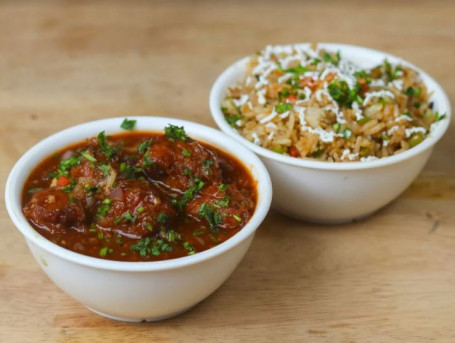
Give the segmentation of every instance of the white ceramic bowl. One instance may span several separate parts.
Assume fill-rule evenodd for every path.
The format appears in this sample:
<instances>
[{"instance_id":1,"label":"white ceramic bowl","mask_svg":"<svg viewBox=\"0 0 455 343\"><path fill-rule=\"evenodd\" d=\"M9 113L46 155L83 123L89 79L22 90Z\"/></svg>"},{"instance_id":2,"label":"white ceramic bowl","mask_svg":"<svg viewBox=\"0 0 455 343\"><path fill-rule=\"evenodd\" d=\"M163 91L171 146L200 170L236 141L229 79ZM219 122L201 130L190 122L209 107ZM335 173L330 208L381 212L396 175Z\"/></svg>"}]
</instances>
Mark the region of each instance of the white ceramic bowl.
<instances>
[{"instance_id":1,"label":"white ceramic bowl","mask_svg":"<svg viewBox=\"0 0 455 343\"><path fill-rule=\"evenodd\" d=\"M244 78L249 57L239 60L224 71L215 82L210 93L210 106L211 114L221 130L246 146L260 156L269 171L274 189L273 207L284 213L297 218L313 222L328 223L342 223L362 218L384 206L404 191L420 172L427 161L435 144L445 132L450 122L451 111L448 97L438 83L426 73L417 67L394 56L378 51L366 48L348 45L328 43L321 43L320 46L333 51L340 51L342 56L363 68L368 68L381 63L387 58L392 63L401 63L418 70L429 90L434 92L431 98L437 111L447 114L447 118L439 122L433 132L420 144L409 150L397 155L367 162L345 162L335 163L305 159L299 159L279 154L254 144L243 137L226 122L220 107L222 101L227 94L227 88L234 85Z\"/></svg>"},{"instance_id":2,"label":"white ceramic bowl","mask_svg":"<svg viewBox=\"0 0 455 343\"><path fill-rule=\"evenodd\" d=\"M66 129L45 139L26 152L15 165L10 174L6 185L5 198L8 212L13 222L23 235L35 259L47 275L65 292L96 313L115 319L129 321L158 320L173 316L189 309L208 296L224 282L240 262L250 245L256 230L264 219L270 206L272 191L269 175L259 158L249 150L224 134L212 128L186 121L160 117L133 117L137 122L137 130L161 132L168 123L184 127L189 136L212 145L236 157L248 167L257 183L258 200L256 209L252 217L245 227L232 237L221 244L208 250L190 256L169 260L153 262L122 262L105 260L82 255L63 248L47 240L33 229L26 220L21 210L21 195L24 183L31 170L46 157L59 149L97 134L103 130L110 134L122 131L119 126L124 118L113 118L91 122Z\"/></svg>"}]
</instances>

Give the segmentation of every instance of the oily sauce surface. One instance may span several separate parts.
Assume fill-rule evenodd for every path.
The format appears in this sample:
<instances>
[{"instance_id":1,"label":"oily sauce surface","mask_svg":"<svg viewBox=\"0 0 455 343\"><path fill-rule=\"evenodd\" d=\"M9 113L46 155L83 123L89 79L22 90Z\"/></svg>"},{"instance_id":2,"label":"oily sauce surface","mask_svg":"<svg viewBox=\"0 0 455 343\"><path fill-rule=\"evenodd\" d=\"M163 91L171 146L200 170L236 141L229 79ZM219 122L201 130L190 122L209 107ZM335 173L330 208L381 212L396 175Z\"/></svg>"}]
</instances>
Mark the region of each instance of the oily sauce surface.
<instances>
[{"instance_id":1,"label":"oily sauce surface","mask_svg":"<svg viewBox=\"0 0 455 343\"><path fill-rule=\"evenodd\" d=\"M207 144L200 143L186 136L184 129L169 125L165 134L142 132L128 132L106 137L103 132L96 137L60 150L40 163L31 173L24 186L22 200L24 214L33 227L42 235L56 244L82 254L105 259L124 261L149 261L170 259L193 254L210 248L226 240L240 230L248 221L254 212L256 204L256 185L246 167L231 156Z\"/></svg>"}]
</instances>

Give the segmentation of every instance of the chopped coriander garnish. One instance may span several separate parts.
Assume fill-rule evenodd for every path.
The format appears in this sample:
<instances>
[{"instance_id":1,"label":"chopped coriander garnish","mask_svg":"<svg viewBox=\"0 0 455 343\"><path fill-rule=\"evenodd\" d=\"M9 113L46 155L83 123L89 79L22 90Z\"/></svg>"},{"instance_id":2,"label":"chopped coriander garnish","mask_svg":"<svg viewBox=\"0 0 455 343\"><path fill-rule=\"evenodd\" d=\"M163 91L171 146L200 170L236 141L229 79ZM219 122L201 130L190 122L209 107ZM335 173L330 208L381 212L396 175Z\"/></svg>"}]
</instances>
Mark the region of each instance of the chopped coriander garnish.
<instances>
[{"instance_id":1,"label":"chopped coriander garnish","mask_svg":"<svg viewBox=\"0 0 455 343\"><path fill-rule=\"evenodd\" d=\"M106 139L105 132L106 131L103 131L99 133L97 139L99 145L100 151L104 153L107 158L112 158L115 154L117 149L109 144Z\"/></svg>"},{"instance_id":2,"label":"chopped coriander garnish","mask_svg":"<svg viewBox=\"0 0 455 343\"><path fill-rule=\"evenodd\" d=\"M276 104L275 111L279 113L283 113L289 111L293 108L292 104L288 103L281 103L277 105Z\"/></svg>"},{"instance_id":3,"label":"chopped coriander garnish","mask_svg":"<svg viewBox=\"0 0 455 343\"><path fill-rule=\"evenodd\" d=\"M204 230L194 230L192 234L194 235L192 236L199 236L204 234L207 232Z\"/></svg>"},{"instance_id":4,"label":"chopped coriander garnish","mask_svg":"<svg viewBox=\"0 0 455 343\"><path fill-rule=\"evenodd\" d=\"M207 169L211 166L212 166L214 162L211 160L205 160L203 163L203 167Z\"/></svg>"},{"instance_id":5,"label":"chopped coriander garnish","mask_svg":"<svg viewBox=\"0 0 455 343\"><path fill-rule=\"evenodd\" d=\"M361 98L359 94L361 88L358 82L353 89L350 89L346 81L342 81L338 79L333 80L328 86L328 91L332 98L336 101L341 105L347 108L351 108L353 102L355 101L358 102L363 100Z\"/></svg>"},{"instance_id":6,"label":"chopped coriander garnish","mask_svg":"<svg viewBox=\"0 0 455 343\"><path fill-rule=\"evenodd\" d=\"M102 172L103 176L106 177L110 174L110 170L111 168L109 164L101 163L103 164L98 165L98 169Z\"/></svg>"},{"instance_id":7,"label":"chopped coriander garnish","mask_svg":"<svg viewBox=\"0 0 455 343\"><path fill-rule=\"evenodd\" d=\"M85 158L91 162L95 162L98 160L90 154L89 155L88 151L83 151L85 152L81 152L81 155Z\"/></svg>"},{"instance_id":8,"label":"chopped coriander garnish","mask_svg":"<svg viewBox=\"0 0 455 343\"><path fill-rule=\"evenodd\" d=\"M214 232L218 232L219 231L218 226L222 221L222 219L220 213L212 206L206 203L204 203L199 207L198 212L198 216L201 217L205 218L208 222L210 226L210 230Z\"/></svg>"},{"instance_id":9,"label":"chopped coriander garnish","mask_svg":"<svg viewBox=\"0 0 455 343\"><path fill-rule=\"evenodd\" d=\"M169 140L173 141L177 140L186 141L188 137L187 136L182 125L182 127L180 127L170 124L167 125L164 130L166 135L169 139Z\"/></svg>"},{"instance_id":10,"label":"chopped coriander garnish","mask_svg":"<svg viewBox=\"0 0 455 343\"><path fill-rule=\"evenodd\" d=\"M190 150L184 149L183 148L182 152L181 152L184 157L190 157L191 155L192 154L188 151Z\"/></svg>"},{"instance_id":11,"label":"chopped coriander garnish","mask_svg":"<svg viewBox=\"0 0 455 343\"><path fill-rule=\"evenodd\" d=\"M229 206L231 199L231 198L227 193L223 200L216 199L215 202L215 204L221 207L225 207Z\"/></svg>"},{"instance_id":12,"label":"chopped coriander garnish","mask_svg":"<svg viewBox=\"0 0 455 343\"><path fill-rule=\"evenodd\" d=\"M183 245L184 248L188 251L188 255L192 255L196 253L196 251L194 247L188 242L184 242Z\"/></svg>"},{"instance_id":13,"label":"chopped coriander garnish","mask_svg":"<svg viewBox=\"0 0 455 343\"><path fill-rule=\"evenodd\" d=\"M440 121L446 118L448 116L445 114L440 115L439 112L435 111L437 112L434 112L435 119L435 123L436 122Z\"/></svg>"},{"instance_id":14,"label":"chopped coriander garnish","mask_svg":"<svg viewBox=\"0 0 455 343\"><path fill-rule=\"evenodd\" d=\"M298 66L293 68L291 68L285 69L285 72L289 73L293 73L297 75L301 75L309 71L309 69L304 67L301 65Z\"/></svg>"},{"instance_id":15,"label":"chopped coriander garnish","mask_svg":"<svg viewBox=\"0 0 455 343\"><path fill-rule=\"evenodd\" d=\"M34 188L30 188L27 192L29 194L33 194L42 189L38 187L32 187Z\"/></svg>"},{"instance_id":16,"label":"chopped coriander garnish","mask_svg":"<svg viewBox=\"0 0 455 343\"><path fill-rule=\"evenodd\" d=\"M62 188L62 192L63 191L67 193L70 193L74 188L76 186L77 182L76 180L71 178L70 180L69 178L69 181L70 183Z\"/></svg>"},{"instance_id":17,"label":"chopped coriander garnish","mask_svg":"<svg viewBox=\"0 0 455 343\"><path fill-rule=\"evenodd\" d=\"M99 207L98 207L96 216L99 217L105 217L110 209L112 201L111 199L107 198L105 199L104 199Z\"/></svg>"},{"instance_id":18,"label":"chopped coriander garnish","mask_svg":"<svg viewBox=\"0 0 455 343\"><path fill-rule=\"evenodd\" d=\"M315 150L312 154L313 157L320 157L324 152L324 150L322 149L319 149Z\"/></svg>"},{"instance_id":19,"label":"chopped coriander garnish","mask_svg":"<svg viewBox=\"0 0 455 343\"><path fill-rule=\"evenodd\" d=\"M228 123L230 126L235 128L237 125L237 121L242 119L242 117L241 116L237 114L227 115L225 113L225 119Z\"/></svg>"},{"instance_id":20,"label":"chopped coriander garnish","mask_svg":"<svg viewBox=\"0 0 455 343\"><path fill-rule=\"evenodd\" d=\"M351 137L352 133L349 129L345 129L343 132L343 138L348 139Z\"/></svg>"},{"instance_id":21,"label":"chopped coriander garnish","mask_svg":"<svg viewBox=\"0 0 455 343\"><path fill-rule=\"evenodd\" d=\"M126 118L125 118L121 125L121 128L129 131L133 130L136 124L136 120L130 120Z\"/></svg>"},{"instance_id":22,"label":"chopped coriander garnish","mask_svg":"<svg viewBox=\"0 0 455 343\"><path fill-rule=\"evenodd\" d=\"M278 101L280 102L284 99L288 97L291 93L289 89L289 88L285 87L287 88L284 88L280 91L278 93Z\"/></svg>"},{"instance_id":23,"label":"chopped coriander garnish","mask_svg":"<svg viewBox=\"0 0 455 343\"><path fill-rule=\"evenodd\" d=\"M220 184L219 186L219 190L225 191L226 189L227 191L228 185L226 184Z\"/></svg>"},{"instance_id":24,"label":"chopped coriander garnish","mask_svg":"<svg viewBox=\"0 0 455 343\"><path fill-rule=\"evenodd\" d=\"M85 186L84 191L85 191L87 196L91 197L92 196L98 191L98 187L94 186Z\"/></svg>"},{"instance_id":25,"label":"chopped coriander garnish","mask_svg":"<svg viewBox=\"0 0 455 343\"><path fill-rule=\"evenodd\" d=\"M142 206L141 206L137 208L136 211L137 213L141 213L144 212L145 208Z\"/></svg>"},{"instance_id":26,"label":"chopped coriander garnish","mask_svg":"<svg viewBox=\"0 0 455 343\"><path fill-rule=\"evenodd\" d=\"M233 216L236 221L241 222L242 222L243 219L238 215L234 214Z\"/></svg>"},{"instance_id":27,"label":"chopped coriander garnish","mask_svg":"<svg viewBox=\"0 0 455 343\"><path fill-rule=\"evenodd\" d=\"M338 133L340 131L341 125L338 123L336 123L332 125L333 128L336 133Z\"/></svg>"},{"instance_id":28,"label":"chopped coriander garnish","mask_svg":"<svg viewBox=\"0 0 455 343\"><path fill-rule=\"evenodd\" d=\"M143 155L144 153L150 145L151 144L151 140L149 140L151 139L147 140L143 142L138 146L137 150L139 154Z\"/></svg>"},{"instance_id":29,"label":"chopped coriander garnish","mask_svg":"<svg viewBox=\"0 0 455 343\"><path fill-rule=\"evenodd\" d=\"M121 222L123 218L120 216L118 217L116 217L114 221L114 224L117 225Z\"/></svg>"},{"instance_id":30,"label":"chopped coriander garnish","mask_svg":"<svg viewBox=\"0 0 455 343\"><path fill-rule=\"evenodd\" d=\"M77 199L74 197L70 195L69 198L69 204L77 204L79 202L78 199Z\"/></svg>"},{"instance_id":31,"label":"chopped coriander garnish","mask_svg":"<svg viewBox=\"0 0 455 343\"><path fill-rule=\"evenodd\" d=\"M421 91L421 89L419 88L408 87L405 92L405 94L409 96L413 96L418 97L420 95Z\"/></svg>"},{"instance_id":32,"label":"chopped coriander garnish","mask_svg":"<svg viewBox=\"0 0 455 343\"><path fill-rule=\"evenodd\" d=\"M147 230L152 231L153 231L153 226L149 223L145 223L145 226Z\"/></svg>"},{"instance_id":33,"label":"chopped coriander garnish","mask_svg":"<svg viewBox=\"0 0 455 343\"><path fill-rule=\"evenodd\" d=\"M108 253L109 252L109 248L108 247L104 247L100 250L99 254L101 257L105 257Z\"/></svg>"},{"instance_id":34,"label":"chopped coriander garnish","mask_svg":"<svg viewBox=\"0 0 455 343\"><path fill-rule=\"evenodd\" d=\"M166 224L169 219L169 216L167 214L160 212L162 213L159 213L157 218L157 222L161 224Z\"/></svg>"},{"instance_id":35,"label":"chopped coriander garnish","mask_svg":"<svg viewBox=\"0 0 455 343\"><path fill-rule=\"evenodd\" d=\"M132 215L128 212L125 212L127 213L123 214L123 218L126 218L124 219L130 222L133 223L136 221L137 217L136 215Z\"/></svg>"},{"instance_id":36,"label":"chopped coriander garnish","mask_svg":"<svg viewBox=\"0 0 455 343\"><path fill-rule=\"evenodd\" d=\"M72 156L68 158L63 160L59 162L57 173L53 176L57 178L58 178L62 176L67 176L69 175L69 171L72 167L80 164L80 162L81 158L77 156L73 155Z\"/></svg>"},{"instance_id":37,"label":"chopped coriander garnish","mask_svg":"<svg viewBox=\"0 0 455 343\"><path fill-rule=\"evenodd\" d=\"M383 133L382 132L381 137L384 141L388 141L391 139Z\"/></svg>"}]
</instances>

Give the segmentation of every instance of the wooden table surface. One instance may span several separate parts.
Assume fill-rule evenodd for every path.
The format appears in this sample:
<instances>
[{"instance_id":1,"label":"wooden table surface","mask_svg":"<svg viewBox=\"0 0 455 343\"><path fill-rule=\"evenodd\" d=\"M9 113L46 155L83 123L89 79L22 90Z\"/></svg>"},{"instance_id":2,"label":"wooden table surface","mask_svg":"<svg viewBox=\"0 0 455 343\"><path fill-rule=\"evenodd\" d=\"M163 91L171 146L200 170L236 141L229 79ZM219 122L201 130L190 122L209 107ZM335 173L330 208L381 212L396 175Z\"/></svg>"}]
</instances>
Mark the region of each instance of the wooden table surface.
<instances>
[{"instance_id":1,"label":"wooden table surface","mask_svg":"<svg viewBox=\"0 0 455 343\"><path fill-rule=\"evenodd\" d=\"M44 2L18 1L0 3L0 238L0 342L104 342L128 340L134 342L168 341L373 342L455 342L455 129L453 124L437 146L422 174L399 198L366 220L348 225L320 226L294 221L272 210L260 228L250 250L235 272L221 288L189 312L164 322L137 324L117 322L95 315L60 291L44 274L33 260L20 233L15 229L6 212L3 195L6 178L15 161L30 147L50 134L72 125L99 118L132 115L164 115L191 120L215 127L208 110L209 90L217 75L236 59L259 50L268 43L315 41L343 42L376 48L401 56L429 72L445 89L451 99L455 99L455 2L445 1L412 2L322 1L237 1L228 3L203 1L149 2Z\"/></svg>"}]
</instances>

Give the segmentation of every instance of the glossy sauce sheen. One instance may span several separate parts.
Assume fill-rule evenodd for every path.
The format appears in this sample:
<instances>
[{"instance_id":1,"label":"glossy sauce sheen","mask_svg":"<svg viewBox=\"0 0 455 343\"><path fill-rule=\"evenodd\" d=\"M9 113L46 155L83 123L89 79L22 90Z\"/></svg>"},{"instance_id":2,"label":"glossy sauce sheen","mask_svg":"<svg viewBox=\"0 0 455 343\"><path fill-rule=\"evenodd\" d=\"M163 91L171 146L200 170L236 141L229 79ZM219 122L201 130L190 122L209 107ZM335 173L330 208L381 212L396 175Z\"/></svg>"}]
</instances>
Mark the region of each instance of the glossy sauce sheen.
<instances>
[{"instance_id":1,"label":"glossy sauce sheen","mask_svg":"<svg viewBox=\"0 0 455 343\"><path fill-rule=\"evenodd\" d=\"M183 140L157 133L129 132L106 137L107 148L103 150L99 136L62 149L46 159L34 169L25 183L22 197L23 211L27 219L40 234L60 246L85 255L118 261L150 261L171 259L190 255L213 247L225 241L237 232L248 222L254 211L257 199L255 182L245 166L231 156L207 144L203 144L189 138ZM109 157L112 146L115 153Z\"/></svg>"}]
</instances>

